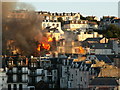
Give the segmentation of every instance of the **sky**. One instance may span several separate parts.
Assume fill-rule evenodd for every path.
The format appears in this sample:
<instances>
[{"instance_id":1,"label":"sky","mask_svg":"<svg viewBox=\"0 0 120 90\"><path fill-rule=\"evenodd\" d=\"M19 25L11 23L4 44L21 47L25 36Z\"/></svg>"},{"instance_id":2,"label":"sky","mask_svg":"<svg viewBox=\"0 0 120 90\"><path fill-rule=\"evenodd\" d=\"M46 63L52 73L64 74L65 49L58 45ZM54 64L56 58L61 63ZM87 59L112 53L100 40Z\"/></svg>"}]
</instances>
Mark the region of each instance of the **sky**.
<instances>
[{"instance_id":1,"label":"sky","mask_svg":"<svg viewBox=\"0 0 120 90\"><path fill-rule=\"evenodd\" d=\"M29 2L28 3L34 6L36 11L43 11L58 12L76 12L76 13L78 12L84 16L95 16L99 17L111 15L109 16L118 16L118 3L116 2L31 2L33 3Z\"/></svg>"},{"instance_id":2,"label":"sky","mask_svg":"<svg viewBox=\"0 0 120 90\"><path fill-rule=\"evenodd\" d=\"M100 17L105 16L114 16L118 17L118 1L120 0L83 0L85 1L81 0L74 0L74 3L73 0L43 0L45 1L39 0L12 0L10 1L15 1L28 3L32 5L35 9L37 11L42 11L57 12L73 12L78 13L78 12L84 16L96 16L100 18ZM6 1L8 0L3 0Z\"/></svg>"}]
</instances>

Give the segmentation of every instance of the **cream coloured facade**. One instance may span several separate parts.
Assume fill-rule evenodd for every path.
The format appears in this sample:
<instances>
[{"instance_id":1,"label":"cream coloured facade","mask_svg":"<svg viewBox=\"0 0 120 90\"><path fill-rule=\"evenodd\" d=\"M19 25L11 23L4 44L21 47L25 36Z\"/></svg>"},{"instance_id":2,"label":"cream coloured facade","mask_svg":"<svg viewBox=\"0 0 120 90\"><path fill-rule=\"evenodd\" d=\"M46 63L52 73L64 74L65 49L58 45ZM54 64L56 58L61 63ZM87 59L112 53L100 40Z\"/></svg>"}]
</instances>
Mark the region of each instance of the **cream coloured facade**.
<instances>
[{"instance_id":1,"label":"cream coloured facade","mask_svg":"<svg viewBox=\"0 0 120 90\"><path fill-rule=\"evenodd\" d=\"M91 33L83 32L79 32L81 33L77 36L78 40L79 41L83 41L88 38L94 38L101 37L102 39L103 35L101 35L96 32Z\"/></svg>"},{"instance_id":2,"label":"cream coloured facade","mask_svg":"<svg viewBox=\"0 0 120 90\"><path fill-rule=\"evenodd\" d=\"M64 38L64 33L62 29L61 28L61 22L53 22L47 21L49 22L45 21L43 22L42 23L42 30L47 29L45 28L49 27L49 29L55 29L55 31L51 30L50 32L47 32L47 35L53 37L51 38L55 37L57 39L55 40L59 40L63 38Z\"/></svg>"},{"instance_id":3,"label":"cream coloured facade","mask_svg":"<svg viewBox=\"0 0 120 90\"><path fill-rule=\"evenodd\" d=\"M69 13L65 14L62 18L64 21L75 20L80 20L80 14L78 13L73 14L75 15L71 15L71 13Z\"/></svg>"},{"instance_id":4,"label":"cream coloured facade","mask_svg":"<svg viewBox=\"0 0 120 90\"><path fill-rule=\"evenodd\" d=\"M87 20L81 20L79 21L70 21L66 22L66 23L63 28L67 30L73 30L71 31L78 29L85 29L89 27L88 22Z\"/></svg>"},{"instance_id":5,"label":"cream coloured facade","mask_svg":"<svg viewBox=\"0 0 120 90\"><path fill-rule=\"evenodd\" d=\"M70 30L74 31L72 30L81 29L79 28L83 29L88 27L88 25L86 24L66 24L65 26L64 24L64 29Z\"/></svg>"},{"instance_id":6,"label":"cream coloured facade","mask_svg":"<svg viewBox=\"0 0 120 90\"><path fill-rule=\"evenodd\" d=\"M53 32L55 33L51 32L47 32L47 35L52 37L53 39L55 36L56 41L57 41L64 38L64 34L62 34L59 32Z\"/></svg>"},{"instance_id":7,"label":"cream coloured facade","mask_svg":"<svg viewBox=\"0 0 120 90\"><path fill-rule=\"evenodd\" d=\"M66 12L60 13L56 13L58 12L54 13L44 11L40 11L35 13L39 14L38 15L40 19L41 18L44 20L53 20L57 21L57 19L61 17L63 20L63 21L74 20L80 20L80 13L71 13L73 12L69 13L64 13Z\"/></svg>"},{"instance_id":8,"label":"cream coloured facade","mask_svg":"<svg viewBox=\"0 0 120 90\"><path fill-rule=\"evenodd\" d=\"M42 24L42 30L46 28L47 27L56 28L57 29L61 29L61 23L59 22L55 22L47 21L43 21Z\"/></svg>"}]
</instances>

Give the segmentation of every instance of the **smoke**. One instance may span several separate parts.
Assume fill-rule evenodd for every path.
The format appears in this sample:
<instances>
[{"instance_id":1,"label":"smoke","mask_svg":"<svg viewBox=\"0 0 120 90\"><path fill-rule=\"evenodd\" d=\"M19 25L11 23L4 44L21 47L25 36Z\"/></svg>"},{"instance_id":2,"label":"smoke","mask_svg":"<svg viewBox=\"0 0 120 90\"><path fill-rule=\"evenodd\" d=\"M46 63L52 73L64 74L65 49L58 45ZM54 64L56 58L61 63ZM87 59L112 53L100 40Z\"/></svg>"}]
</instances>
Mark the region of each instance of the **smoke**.
<instances>
[{"instance_id":1,"label":"smoke","mask_svg":"<svg viewBox=\"0 0 120 90\"><path fill-rule=\"evenodd\" d=\"M9 13L10 11L14 10L16 6L16 2L2 2L2 18L5 19Z\"/></svg>"},{"instance_id":2,"label":"smoke","mask_svg":"<svg viewBox=\"0 0 120 90\"><path fill-rule=\"evenodd\" d=\"M36 46L36 42L41 40L43 35L41 31L41 21L43 21L39 18L38 20L38 17L34 10L34 7L28 4L22 3L5 2L2 5L3 13L2 11L3 18L2 25L3 31L3 35L2 39L3 43L3 53L6 54L7 54L7 43L9 40L13 40L14 42L11 44L13 45L20 49L21 52L25 55L30 55L34 53L35 51ZM9 16L12 15L11 12L13 13L13 11L16 9L15 13L19 14L20 13L22 12L22 14L18 15L21 17L16 18L16 16ZM14 15L16 14L14 14L12 14Z\"/></svg>"},{"instance_id":3,"label":"smoke","mask_svg":"<svg viewBox=\"0 0 120 90\"><path fill-rule=\"evenodd\" d=\"M76 35L78 35L70 31L66 31L65 30L64 35L66 41L71 41L76 40Z\"/></svg>"}]
</instances>

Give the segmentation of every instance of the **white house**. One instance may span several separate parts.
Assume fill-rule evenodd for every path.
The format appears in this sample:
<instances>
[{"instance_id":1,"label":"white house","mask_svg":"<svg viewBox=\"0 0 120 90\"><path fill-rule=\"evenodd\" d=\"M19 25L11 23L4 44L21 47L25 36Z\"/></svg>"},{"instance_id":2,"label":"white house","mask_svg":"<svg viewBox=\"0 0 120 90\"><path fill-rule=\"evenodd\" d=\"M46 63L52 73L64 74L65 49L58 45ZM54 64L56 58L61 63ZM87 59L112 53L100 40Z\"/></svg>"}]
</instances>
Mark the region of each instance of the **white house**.
<instances>
[{"instance_id":1,"label":"white house","mask_svg":"<svg viewBox=\"0 0 120 90\"><path fill-rule=\"evenodd\" d=\"M91 33L85 32L80 32L80 34L78 34L78 41L83 41L88 38L95 38L99 37L102 38L104 36L102 35L101 35L96 32Z\"/></svg>"},{"instance_id":2,"label":"white house","mask_svg":"<svg viewBox=\"0 0 120 90\"><path fill-rule=\"evenodd\" d=\"M66 21L63 27L64 29L74 31L72 30L80 29L84 29L88 28L88 21L86 20L81 20L77 21L76 19L76 21L72 20L73 21Z\"/></svg>"},{"instance_id":3,"label":"white house","mask_svg":"<svg viewBox=\"0 0 120 90\"><path fill-rule=\"evenodd\" d=\"M0 90L8 88L7 87L7 76L5 70L4 72L2 68L0 68Z\"/></svg>"}]
</instances>

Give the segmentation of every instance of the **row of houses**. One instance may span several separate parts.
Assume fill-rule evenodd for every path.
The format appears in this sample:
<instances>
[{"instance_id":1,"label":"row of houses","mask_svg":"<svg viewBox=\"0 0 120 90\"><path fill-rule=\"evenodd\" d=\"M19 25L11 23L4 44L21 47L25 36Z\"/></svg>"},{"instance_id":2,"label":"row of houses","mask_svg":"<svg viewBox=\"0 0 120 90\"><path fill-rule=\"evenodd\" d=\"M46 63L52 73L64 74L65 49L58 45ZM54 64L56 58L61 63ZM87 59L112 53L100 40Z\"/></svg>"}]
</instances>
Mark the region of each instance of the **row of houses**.
<instances>
[{"instance_id":1,"label":"row of houses","mask_svg":"<svg viewBox=\"0 0 120 90\"><path fill-rule=\"evenodd\" d=\"M83 29L87 29L85 28L89 29L92 28L90 29L100 30L104 30L106 27L107 26L111 24L118 25L119 27L120 23L120 19L114 16L103 16L99 21L96 16L88 16L83 18L85 19L82 19L83 16L79 13L72 13L74 12L68 13L64 13L66 12L60 13L54 13L43 11L37 11L39 12L24 10L15 10L11 12L10 12L7 17L9 18L24 19L28 17L37 17L38 20L42 21L42 29L44 29L47 25L47 27L50 26L50 27L54 25L52 24L57 24L59 28L60 27L62 26L58 23L62 23L57 21L59 20L57 19L62 18L60 19L64 22L64 26L63 24L62 29L69 30Z\"/></svg>"},{"instance_id":2,"label":"row of houses","mask_svg":"<svg viewBox=\"0 0 120 90\"><path fill-rule=\"evenodd\" d=\"M4 85L2 84L1 83L1 87L10 89L13 88L18 88L20 89L25 88L29 89L44 88L77 88L86 89L90 88L93 90L117 90L120 86L119 71L120 65L119 66L120 60L120 56L119 58L120 50L120 46L118 40L115 38L108 39L103 37L104 36L97 33L98 32L93 32L93 29L98 29L100 26L95 22L87 20L82 20L81 17L80 13L54 13L39 11L41 12L31 12L27 13L29 11L22 10L18 10L20 11L13 11L12 14L9 14L8 18L24 19L30 15L31 15L31 13L35 16L37 15L38 20L40 20L41 28L42 30L46 31L47 35L52 37L52 38L56 37L56 47L55 51L49 51L50 55L42 57L28 57L30 58L20 56L8 57L3 57L4 63L4 69L6 72L0 71L3 73L1 77L1 81L4 81ZM111 20L106 20L109 18L103 17L103 20L101 20L100 25L104 25L106 26L106 23L110 24L112 23L114 24L119 23L119 19L112 18ZM58 22L58 18L62 18L63 22L63 26L62 27L62 22ZM94 16L92 18L96 20ZM52 55L53 52L56 55ZM103 21L105 24L102 24ZM87 17L90 18L92 17Z\"/></svg>"},{"instance_id":3,"label":"row of houses","mask_svg":"<svg viewBox=\"0 0 120 90\"><path fill-rule=\"evenodd\" d=\"M5 70L0 78L3 83L1 84L2 86L2 88L7 88L10 90L13 88L23 89L27 89L29 90L39 88L76 88L87 89L91 88L92 90L96 89L98 90L101 88L118 90L117 89L119 88L119 75L120 77L119 69L120 71L119 67L118 62L116 62L119 57L116 57L116 56L111 59L109 55L90 55L72 54L62 54L57 57L36 57L26 58L26 59L20 56L8 57L5 57L6 65ZM114 82L115 83L111 83L101 82L99 85L99 82L95 84L96 80L102 80L102 81L106 80ZM19 61L19 65L18 63Z\"/></svg>"}]
</instances>

